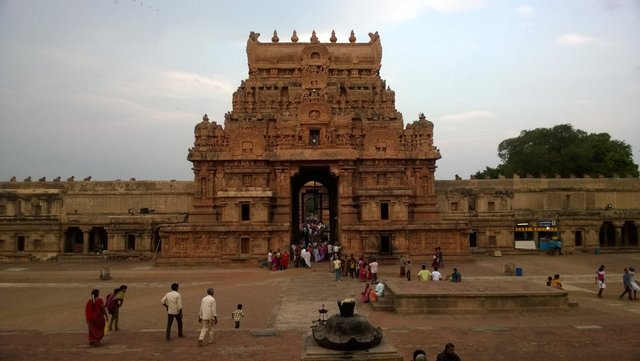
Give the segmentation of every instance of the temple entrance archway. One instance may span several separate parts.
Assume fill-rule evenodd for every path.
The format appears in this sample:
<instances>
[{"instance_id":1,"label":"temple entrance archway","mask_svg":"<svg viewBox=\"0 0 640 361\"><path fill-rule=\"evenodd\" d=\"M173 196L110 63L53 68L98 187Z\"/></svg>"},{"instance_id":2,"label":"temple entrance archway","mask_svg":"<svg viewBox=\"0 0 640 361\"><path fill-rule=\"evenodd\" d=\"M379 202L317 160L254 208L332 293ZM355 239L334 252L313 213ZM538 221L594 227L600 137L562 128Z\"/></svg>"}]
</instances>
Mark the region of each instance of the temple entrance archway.
<instances>
[{"instance_id":1,"label":"temple entrance archway","mask_svg":"<svg viewBox=\"0 0 640 361\"><path fill-rule=\"evenodd\" d=\"M325 226L329 230L321 237L331 242L339 242L338 191L338 177L331 173L328 166L320 167L300 167L300 171L291 178L291 238L292 242L298 242L301 236L300 232L301 226L306 222L319 222Z\"/></svg>"}]
</instances>

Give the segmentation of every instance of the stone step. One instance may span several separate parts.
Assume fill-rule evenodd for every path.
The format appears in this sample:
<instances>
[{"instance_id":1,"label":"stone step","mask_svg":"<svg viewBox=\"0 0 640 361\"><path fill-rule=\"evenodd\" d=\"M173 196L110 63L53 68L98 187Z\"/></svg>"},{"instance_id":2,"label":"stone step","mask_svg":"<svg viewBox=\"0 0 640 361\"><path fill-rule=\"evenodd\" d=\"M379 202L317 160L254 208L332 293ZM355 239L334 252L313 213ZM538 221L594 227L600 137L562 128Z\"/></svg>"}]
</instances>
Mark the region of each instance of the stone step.
<instances>
[{"instance_id":1,"label":"stone step","mask_svg":"<svg viewBox=\"0 0 640 361\"><path fill-rule=\"evenodd\" d=\"M391 297L381 297L375 302L371 303L371 309L374 311L380 311L393 312L394 310L394 305L393 298Z\"/></svg>"}]
</instances>

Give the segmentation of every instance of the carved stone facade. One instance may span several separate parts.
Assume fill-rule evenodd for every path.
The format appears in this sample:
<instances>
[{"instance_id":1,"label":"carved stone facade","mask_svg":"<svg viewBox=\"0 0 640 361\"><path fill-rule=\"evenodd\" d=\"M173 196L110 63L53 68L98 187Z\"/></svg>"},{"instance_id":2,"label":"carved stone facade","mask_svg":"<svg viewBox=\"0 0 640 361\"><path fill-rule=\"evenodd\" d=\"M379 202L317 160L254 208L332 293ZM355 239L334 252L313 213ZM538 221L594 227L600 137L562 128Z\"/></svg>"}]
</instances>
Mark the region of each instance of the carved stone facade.
<instances>
[{"instance_id":1,"label":"carved stone facade","mask_svg":"<svg viewBox=\"0 0 640 361\"><path fill-rule=\"evenodd\" d=\"M338 43L335 37L328 43L320 43L314 33L309 43L300 43L294 36L291 43L280 43L276 33L271 43L260 43L258 34L252 32L247 42L249 75L233 94L231 111L226 114L223 127L205 116L195 128L195 142L188 155L195 173L195 191L188 224L164 229L162 260L172 261L181 258L223 261L261 258L271 249L287 249L296 236L301 217L300 193L308 182L321 183L329 192L329 215L324 221L331 229L330 241L340 243L346 253L388 256L428 254L441 245L448 254L468 255L466 227L454 222L444 222L436 208L435 177L436 160L441 157L433 142L433 124L423 116L404 127L402 116L395 107L395 94L380 76L382 50L378 33L370 33L368 43L356 43L353 33L349 43Z\"/></svg>"}]
</instances>

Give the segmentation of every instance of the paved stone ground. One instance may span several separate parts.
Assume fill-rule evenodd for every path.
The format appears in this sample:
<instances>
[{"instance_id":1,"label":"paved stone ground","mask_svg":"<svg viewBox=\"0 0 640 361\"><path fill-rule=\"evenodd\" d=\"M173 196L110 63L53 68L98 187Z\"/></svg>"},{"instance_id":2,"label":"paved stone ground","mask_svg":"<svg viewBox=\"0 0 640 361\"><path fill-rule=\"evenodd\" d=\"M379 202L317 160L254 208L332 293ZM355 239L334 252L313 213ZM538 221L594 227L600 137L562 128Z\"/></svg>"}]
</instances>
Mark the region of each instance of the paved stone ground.
<instances>
[{"instance_id":1,"label":"paved stone ground","mask_svg":"<svg viewBox=\"0 0 640 361\"><path fill-rule=\"evenodd\" d=\"M304 340L323 303L330 314L337 313L336 300L358 295L363 287L362 283L348 279L337 283L327 264L315 264L311 270L293 269L282 272L271 272L257 268L155 268L149 263L123 261L108 263L30 263L0 264L0 288L2 299L0 316L0 360L147 360L300 360ZM514 263L525 271L522 278L544 286L547 276L559 272L572 302L579 302L579 307L560 311L476 314L408 315L374 311L367 305L357 305L356 312L368 318L371 323L382 328L385 336L408 361L414 349L424 348L432 361L446 342L453 342L463 360L574 360L579 361L640 360L640 347L636 341L640 323L640 301L620 300L622 269L630 264L640 268L640 253L618 254L554 256L540 255L494 257L476 256L474 263L446 264L445 274L455 265L462 272L464 282L496 283L517 277L501 275L504 263ZM94 348L87 345L86 326L83 319L84 305L92 288L100 288L102 297L121 284L129 285L125 304L121 311L121 330L106 336L101 347ZM164 341L165 312L159 301L168 290L170 282L179 282L184 304L186 337ZM197 314L200 301L208 287L215 287L219 316L214 345L197 346L198 329ZM595 296L594 273L599 264L606 264L609 286L601 300ZM243 303L246 316L238 330L234 329L231 314L237 303ZM399 280L397 267L382 265L379 277ZM98 275L101 267L111 267L113 280L99 281Z\"/></svg>"}]
</instances>

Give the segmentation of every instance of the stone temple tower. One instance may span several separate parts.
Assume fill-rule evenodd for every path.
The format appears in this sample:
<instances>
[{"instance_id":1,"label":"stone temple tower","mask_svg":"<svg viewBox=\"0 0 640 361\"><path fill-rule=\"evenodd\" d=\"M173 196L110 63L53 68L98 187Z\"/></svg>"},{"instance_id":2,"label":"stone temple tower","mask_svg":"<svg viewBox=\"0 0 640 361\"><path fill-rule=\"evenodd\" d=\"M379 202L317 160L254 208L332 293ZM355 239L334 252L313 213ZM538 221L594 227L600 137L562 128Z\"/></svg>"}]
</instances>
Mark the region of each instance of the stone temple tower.
<instances>
[{"instance_id":1,"label":"stone temple tower","mask_svg":"<svg viewBox=\"0 0 640 361\"><path fill-rule=\"evenodd\" d=\"M433 141L433 124L422 115L405 126L401 114L395 107L395 93L380 76L382 49L378 33L369 33L368 42L358 42L353 31L346 42L339 42L334 32L327 43L320 42L314 31L308 42L300 42L295 30L289 42L281 42L275 31L270 42L260 42L258 33L251 32L247 41L248 76L233 94L231 111L225 114L223 126L205 115L195 127L195 140L187 158L193 165L195 188L187 223L163 228L160 262L253 262L264 257L269 250L290 249L291 242L297 242L301 225L310 215L326 225L328 242L339 243L344 253L392 259L403 255L418 259L430 257L439 245L446 255L456 257L468 254L468 224L443 222L436 206L435 179L436 162L441 156Z\"/></svg>"}]
</instances>

